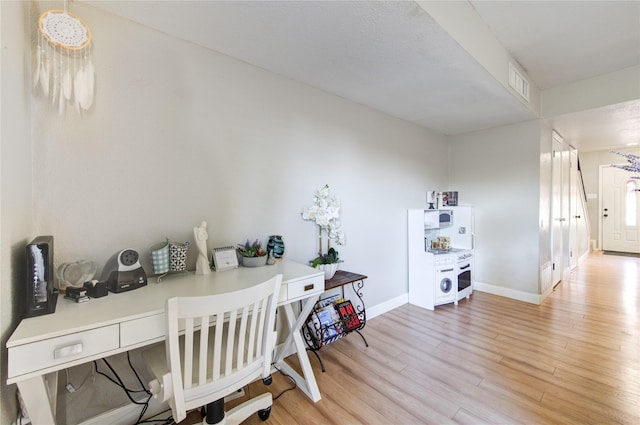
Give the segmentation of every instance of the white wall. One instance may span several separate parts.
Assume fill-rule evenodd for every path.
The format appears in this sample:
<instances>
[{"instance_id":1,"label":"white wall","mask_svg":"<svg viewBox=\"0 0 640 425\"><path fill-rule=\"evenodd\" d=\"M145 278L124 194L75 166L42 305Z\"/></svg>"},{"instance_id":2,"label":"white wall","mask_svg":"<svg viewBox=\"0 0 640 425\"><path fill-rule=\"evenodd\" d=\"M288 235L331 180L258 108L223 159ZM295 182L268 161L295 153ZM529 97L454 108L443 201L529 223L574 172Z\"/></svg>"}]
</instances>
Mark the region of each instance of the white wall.
<instances>
[{"instance_id":1,"label":"white wall","mask_svg":"<svg viewBox=\"0 0 640 425\"><path fill-rule=\"evenodd\" d=\"M18 322L24 305L23 301L25 293L19 283L24 281L25 272L24 267L25 262L24 245L30 241L33 232L31 154L29 120L28 81L25 77L25 53L29 48L24 38L28 31L25 22L26 3L2 1L0 5L0 44L2 48L0 54L0 309L1 348L0 353L0 390L2 397L0 408L0 423L9 424L15 417L15 390L10 391L6 385L6 342Z\"/></svg>"},{"instance_id":2,"label":"white wall","mask_svg":"<svg viewBox=\"0 0 640 425\"><path fill-rule=\"evenodd\" d=\"M249 237L265 239L271 234L283 234L288 259L306 262L316 255L316 227L299 216L303 208L311 203L316 189L327 183L343 205L342 219L348 243L338 249L344 261L342 268L369 275L363 292L368 309L407 294L406 209L425 205L425 190L446 185L446 142L444 136L218 54L112 16L75 2L73 11L86 20L94 35L94 61L97 77L95 106L81 117L71 110L61 117L39 93L32 97L23 66L10 68L3 56L2 222L3 254L10 248L21 247L37 234L54 234L56 264L85 258L96 262L100 270L108 257L123 247L139 250L146 270L150 270L148 248L167 236L180 241L192 240L192 228L203 220L209 221L209 248L238 243ZM2 255L3 346L20 316L10 308L20 303L11 299L13 288L21 280L10 273L18 254ZM30 62L26 31L14 20L21 21L20 7L2 2L2 33L11 29L10 40L17 44L12 63ZM31 106L31 123L5 138L7 120L19 128ZM13 406L14 388L2 392L3 405ZM190 255L190 266L195 265L195 255Z\"/></svg>"},{"instance_id":3,"label":"white wall","mask_svg":"<svg viewBox=\"0 0 640 425\"><path fill-rule=\"evenodd\" d=\"M476 249L475 258L476 274L479 289L532 302L538 300L539 236L540 163L541 130L543 126L539 120L527 122L450 137L449 166L449 189L460 191L460 204L469 204L476 207L475 218Z\"/></svg>"},{"instance_id":4,"label":"white wall","mask_svg":"<svg viewBox=\"0 0 640 425\"><path fill-rule=\"evenodd\" d=\"M539 158L540 166L540 188L539 211L539 265L542 267L550 266L551 256L551 226L552 174L552 129L545 123L541 121L540 140L540 154Z\"/></svg>"},{"instance_id":5,"label":"white wall","mask_svg":"<svg viewBox=\"0 0 640 425\"><path fill-rule=\"evenodd\" d=\"M636 100L640 98L640 84L638 84L638 76L640 72L640 65L627 68L584 80L547 89L542 92L540 98L540 105L541 115L546 118L550 118L565 114L598 108Z\"/></svg>"},{"instance_id":6,"label":"white wall","mask_svg":"<svg viewBox=\"0 0 640 425\"><path fill-rule=\"evenodd\" d=\"M234 244L256 237L265 240L271 234L283 234L288 258L305 262L316 254L315 225L300 218L301 209L311 203L315 190L327 182L343 204L342 218L348 244L339 248L344 268L369 275L364 298L372 306L406 292L406 208L424 204L424 189L445 185L446 145L443 136L218 54L78 4L76 12L89 22L94 34L94 59L97 75L96 103L90 112L81 117L71 112L61 119L40 96L34 102L33 125L36 233L55 235L57 262L87 258L97 262L100 268L111 254L128 246L139 251L146 261L149 247L167 236L181 241L192 239L192 227L204 220L209 222L210 247Z\"/></svg>"}]
</instances>

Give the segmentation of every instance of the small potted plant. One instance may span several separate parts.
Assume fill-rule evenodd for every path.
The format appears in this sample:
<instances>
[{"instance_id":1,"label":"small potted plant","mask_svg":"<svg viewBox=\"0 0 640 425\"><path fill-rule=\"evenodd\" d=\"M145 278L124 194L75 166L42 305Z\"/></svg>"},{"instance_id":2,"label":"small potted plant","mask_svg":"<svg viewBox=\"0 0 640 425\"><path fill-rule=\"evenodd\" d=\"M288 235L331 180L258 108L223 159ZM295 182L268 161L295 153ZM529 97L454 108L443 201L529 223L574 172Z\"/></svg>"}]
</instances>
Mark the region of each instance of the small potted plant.
<instances>
[{"instance_id":1,"label":"small potted plant","mask_svg":"<svg viewBox=\"0 0 640 425\"><path fill-rule=\"evenodd\" d=\"M256 267L265 265L267 261L267 252L261 247L261 242L257 239L253 242L251 242L247 239L245 243L237 245L237 251L240 257L242 265L246 267Z\"/></svg>"},{"instance_id":2,"label":"small potted plant","mask_svg":"<svg viewBox=\"0 0 640 425\"><path fill-rule=\"evenodd\" d=\"M331 279L335 274L337 270L338 265L341 261L339 258L339 254L332 246L326 254L321 254L313 260L312 259L311 265L313 268L317 268L324 271L325 275L325 280Z\"/></svg>"}]
</instances>

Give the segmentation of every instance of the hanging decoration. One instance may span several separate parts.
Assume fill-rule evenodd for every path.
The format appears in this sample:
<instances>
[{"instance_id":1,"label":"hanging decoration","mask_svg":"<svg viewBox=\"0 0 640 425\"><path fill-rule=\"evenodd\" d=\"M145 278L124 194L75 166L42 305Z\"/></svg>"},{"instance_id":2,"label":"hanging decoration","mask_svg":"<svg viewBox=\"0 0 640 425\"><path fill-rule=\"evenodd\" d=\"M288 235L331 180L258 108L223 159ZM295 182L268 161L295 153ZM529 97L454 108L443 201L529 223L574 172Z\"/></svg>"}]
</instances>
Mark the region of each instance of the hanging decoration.
<instances>
[{"instance_id":1,"label":"hanging decoration","mask_svg":"<svg viewBox=\"0 0 640 425\"><path fill-rule=\"evenodd\" d=\"M611 153L622 156L626 158L629 164L622 165L616 164L612 164L613 167L619 168L628 171L632 173L640 173L640 156L632 154L624 153L615 151L611 151ZM640 175L635 176L630 177L636 179L640 179Z\"/></svg>"},{"instance_id":2,"label":"hanging decoration","mask_svg":"<svg viewBox=\"0 0 640 425\"><path fill-rule=\"evenodd\" d=\"M64 114L68 104L75 105L75 109L80 113L91 108L94 98L95 72L92 62L91 54L92 38L91 31L82 19L66 10L66 0L64 10L49 10L41 14L38 20L38 31L33 83L35 89L40 87L44 95L50 98L53 105L58 108L60 115Z\"/></svg>"}]
</instances>

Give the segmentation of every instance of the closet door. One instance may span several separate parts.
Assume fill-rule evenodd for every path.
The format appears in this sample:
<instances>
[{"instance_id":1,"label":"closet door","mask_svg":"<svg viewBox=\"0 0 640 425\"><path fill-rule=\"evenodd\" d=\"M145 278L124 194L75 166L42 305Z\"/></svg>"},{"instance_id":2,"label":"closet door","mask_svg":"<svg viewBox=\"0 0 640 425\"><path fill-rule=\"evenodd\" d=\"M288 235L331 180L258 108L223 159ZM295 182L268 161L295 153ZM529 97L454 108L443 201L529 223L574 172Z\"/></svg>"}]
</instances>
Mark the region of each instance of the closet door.
<instances>
[{"instance_id":1,"label":"closet door","mask_svg":"<svg viewBox=\"0 0 640 425\"><path fill-rule=\"evenodd\" d=\"M570 239L569 235L570 195L570 181L569 177L570 165L570 155L569 148L558 134L554 132L552 139L552 174L551 227L551 245L552 273L552 286L563 279L564 273L569 271L569 246Z\"/></svg>"}]
</instances>

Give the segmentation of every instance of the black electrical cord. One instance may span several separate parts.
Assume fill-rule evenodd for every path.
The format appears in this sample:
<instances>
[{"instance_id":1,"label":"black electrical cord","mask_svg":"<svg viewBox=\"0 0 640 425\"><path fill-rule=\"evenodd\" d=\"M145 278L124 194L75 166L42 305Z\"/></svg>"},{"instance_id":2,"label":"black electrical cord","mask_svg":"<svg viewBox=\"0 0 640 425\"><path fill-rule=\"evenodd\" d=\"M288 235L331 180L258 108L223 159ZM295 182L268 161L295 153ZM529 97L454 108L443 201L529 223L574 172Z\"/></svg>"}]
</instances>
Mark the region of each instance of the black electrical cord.
<instances>
[{"instance_id":1,"label":"black electrical cord","mask_svg":"<svg viewBox=\"0 0 640 425\"><path fill-rule=\"evenodd\" d=\"M128 389L124 384L118 375L113 368L106 359L102 359L103 361L111 371L117 379L114 379L105 373L98 369L97 361L93 361L96 373L97 373L105 377L113 383L123 389L128 397L132 403L137 404L145 404L135 400L131 397L131 393L139 393L143 392L150 395L150 393L147 389L135 390Z\"/></svg>"},{"instance_id":2,"label":"black electrical cord","mask_svg":"<svg viewBox=\"0 0 640 425\"><path fill-rule=\"evenodd\" d=\"M115 370L106 359L102 359L103 361L112 372L116 379L114 379L105 373L98 370L98 366L96 361L92 362L94 363L95 371L123 389L130 401L134 404L143 406L136 422L138 425L148 408L150 400L152 396L151 392L145 388L137 372L131 362L128 351L127 353L127 357L129 365L142 387L142 390L134 390L127 388L120 377ZM135 400L130 394L141 393L145 392L148 396L146 400L142 402Z\"/></svg>"},{"instance_id":3,"label":"black electrical cord","mask_svg":"<svg viewBox=\"0 0 640 425\"><path fill-rule=\"evenodd\" d=\"M284 372L276 366L275 362L272 366L281 374L286 377L292 382L292 386L291 387L284 390L279 394L275 397L274 396L273 401L277 400L280 397L285 393L294 389L297 388L297 384L293 377L288 374Z\"/></svg>"},{"instance_id":4,"label":"black electrical cord","mask_svg":"<svg viewBox=\"0 0 640 425\"><path fill-rule=\"evenodd\" d=\"M150 391L148 390L146 390L146 388L140 377L132 364L128 350L127 352L127 357L128 363L130 367L137 379L141 386L147 393L147 394L151 395Z\"/></svg>"}]
</instances>

